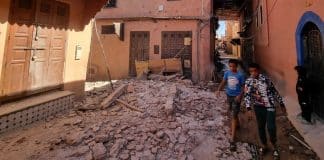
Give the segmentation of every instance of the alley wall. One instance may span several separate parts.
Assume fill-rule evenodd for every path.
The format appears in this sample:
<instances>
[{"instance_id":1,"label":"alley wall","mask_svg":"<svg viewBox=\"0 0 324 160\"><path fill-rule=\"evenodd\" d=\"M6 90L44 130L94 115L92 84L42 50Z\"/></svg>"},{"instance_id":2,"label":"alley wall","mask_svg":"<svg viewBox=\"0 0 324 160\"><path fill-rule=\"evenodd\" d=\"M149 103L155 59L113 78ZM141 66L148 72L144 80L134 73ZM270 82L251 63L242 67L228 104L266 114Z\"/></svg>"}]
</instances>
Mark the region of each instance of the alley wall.
<instances>
[{"instance_id":1,"label":"alley wall","mask_svg":"<svg viewBox=\"0 0 324 160\"><path fill-rule=\"evenodd\" d=\"M253 23L255 36L255 57L257 62L273 77L280 92L284 96L290 96L297 100L297 97L295 87L297 75L293 67L297 65L297 53L295 35L299 20L306 11L312 11L324 19L324 1L319 0L309 1L304 1L286 0L282 1L268 0L269 1L261 0L260 2L263 6L263 24L260 24L258 28L255 23ZM255 0L254 7L254 11L256 11L257 4ZM306 3L311 2L313 3Z\"/></svg>"}]
</instances>

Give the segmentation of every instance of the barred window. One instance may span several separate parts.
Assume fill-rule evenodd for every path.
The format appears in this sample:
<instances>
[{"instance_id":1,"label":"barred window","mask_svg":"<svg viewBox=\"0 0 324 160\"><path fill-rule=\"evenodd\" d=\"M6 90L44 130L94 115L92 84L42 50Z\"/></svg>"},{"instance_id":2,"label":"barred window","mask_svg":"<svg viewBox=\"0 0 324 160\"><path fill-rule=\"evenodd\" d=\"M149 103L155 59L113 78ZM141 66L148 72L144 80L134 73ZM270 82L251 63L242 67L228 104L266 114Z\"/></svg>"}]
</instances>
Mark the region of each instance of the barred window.
<instances>
[{"instance_id":1,"label":"barred window","mask_svg":"<svg viewBox=\"0 0 324 160\"><path fill-rule=\"evenodd\" d=\"M107 8L112 8L116 7L117 0L108 0L105 5L104 7Z\"/></svg>"},{"instance_id":2,"label":"barred window","mask_svg":"<svg viewBox=\"0 0 324 160\"><path fill-rule=\"evenodd\" d=\"M101 28L101 34L115 34L115 26L113 25L102 25Z\"/></svg>"}]
</instances>

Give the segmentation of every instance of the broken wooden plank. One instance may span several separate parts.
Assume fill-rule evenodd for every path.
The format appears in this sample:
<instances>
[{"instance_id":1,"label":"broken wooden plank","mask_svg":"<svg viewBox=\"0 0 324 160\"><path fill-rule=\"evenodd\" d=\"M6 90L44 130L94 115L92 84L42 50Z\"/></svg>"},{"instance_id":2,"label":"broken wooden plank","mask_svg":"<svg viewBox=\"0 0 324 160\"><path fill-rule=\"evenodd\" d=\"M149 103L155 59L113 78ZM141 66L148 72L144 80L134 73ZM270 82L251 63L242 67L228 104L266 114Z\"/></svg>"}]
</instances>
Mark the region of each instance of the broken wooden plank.
<instances>
[{"instance_id":1,"label":"broken wooden plank","mask_svg":"<svg viewBox=\"0 0 324 160\"><path fill-rule=\"evenodd\" d=\"M181 72L182 69L181 64L181 60L178 58L172 58L168 59L165 59L165 72Z\"/></svg>"},{"instance_id":2,"label":"broken wooden plank","mask_svg":"<svg viewBox=\"0 0 324 160\"><path fill-rule=\"evenodd\" d=\"M118 98L123 94L124 94L128 86L127 84L124 84L119 87L111 94L106 98L105 98L101 104L101 108L104 109L108 107Z\"/></svg>"},{"instance_id":3,"label":"broken wooden plank","mask_svg":"<svg viewBox=\"0 0 324 160\"><path fill-rule=\"evenodd\" d=\"M148 65L149 67L149 62L147 61L137 61L136 59L135 63L136 69L137 78L141 77L144 75L142 74L148 73L149 68Z\"/></svg>"},{"instance_id":4,"label":"broken wooden plank","mask_svg":"<svg viewBox=\"0 0 324 160\"><path fill-rule=\"evenodd\" d=\"M157 60L149 60L149 66L148 66L150 71L155 74L160 73L164 70L165 66L164 60L163 59L159 59Z\"/></svg>"},{"instance_id":5,"label":"broken wooden plank","mask_svg":"<svg viewBox=\"0 0 324 160\"><path fill-rule=\"evenodd\" d=\"M290 136L296 140L298 142L308 149L311 150L313 149L301 140L299 139L295 136L291 134Z\"/></svg>"},{"instance_id":6,"label":"broken wooden plank","mask_svg":"<svg viewBox=\"0 0 324 160\"><path fill-rule=\"evenodd\" d=\"M124 101L119 99L116 99L116 101L122 104L126 107L132 110L137 111L143 113L143 111L135 107L130 105Z\"/></svg>"}]
</instances>

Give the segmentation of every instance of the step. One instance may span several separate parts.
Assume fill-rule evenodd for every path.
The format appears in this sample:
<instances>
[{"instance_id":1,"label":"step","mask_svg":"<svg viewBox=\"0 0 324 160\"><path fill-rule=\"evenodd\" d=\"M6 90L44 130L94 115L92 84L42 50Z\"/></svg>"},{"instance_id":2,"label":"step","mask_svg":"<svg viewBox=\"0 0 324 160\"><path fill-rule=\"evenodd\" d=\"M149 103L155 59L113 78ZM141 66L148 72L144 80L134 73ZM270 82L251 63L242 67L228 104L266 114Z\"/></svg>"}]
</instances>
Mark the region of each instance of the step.
<instances>
[{"instance_id":1,"label":"step","mask_svg":"<svg viewBox=\"0 0 324 160\"><path fill-rule=\"evenodd\" d=\"M0 106L0 133L2 133L15 128L23 127L38 121L54 115L58 113L61 113L70 109L73 107L74 93L69 91L56 91L54 92L46 93L36 96L29 97L22 100L17 101L4 104Z\"/></svg>"}]
</instances>

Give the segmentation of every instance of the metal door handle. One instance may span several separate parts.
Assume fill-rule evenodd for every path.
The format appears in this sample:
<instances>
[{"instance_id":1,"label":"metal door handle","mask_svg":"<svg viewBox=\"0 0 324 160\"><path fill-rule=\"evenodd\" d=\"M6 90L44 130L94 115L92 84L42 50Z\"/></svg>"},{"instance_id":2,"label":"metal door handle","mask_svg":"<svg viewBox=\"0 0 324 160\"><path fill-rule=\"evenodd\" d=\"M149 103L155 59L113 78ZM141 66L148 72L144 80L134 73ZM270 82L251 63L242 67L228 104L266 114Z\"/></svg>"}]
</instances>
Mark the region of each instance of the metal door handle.
<instances>
[{"instance_id":1,"label":"metal door handle","mask_svg":"<svg viewBox=\"0 0 324 160\"><path fill-rule=\"evenodd\" d=\"M23 50L45 50L45 48L23 48Z\"/></svg>"}]
</instances>

